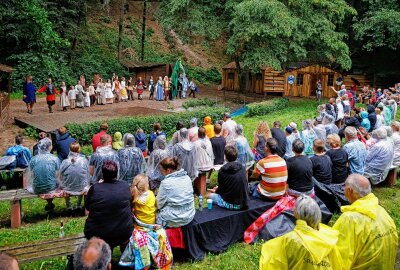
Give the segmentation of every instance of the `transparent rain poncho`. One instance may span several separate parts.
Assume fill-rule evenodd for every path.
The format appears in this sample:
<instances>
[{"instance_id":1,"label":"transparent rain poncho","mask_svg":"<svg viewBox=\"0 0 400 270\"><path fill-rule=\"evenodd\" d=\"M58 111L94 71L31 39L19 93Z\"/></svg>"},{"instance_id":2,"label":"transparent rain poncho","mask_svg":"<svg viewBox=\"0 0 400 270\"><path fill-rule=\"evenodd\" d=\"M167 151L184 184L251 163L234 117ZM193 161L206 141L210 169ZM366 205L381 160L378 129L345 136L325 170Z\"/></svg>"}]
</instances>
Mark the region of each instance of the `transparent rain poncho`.
<instances>
[{"instance_id":1,"label":"transparent rain poncho","mask_svg":"<svg viewBox=\"0 0 400 270\"><path fill-rule=\"evenodd\" d=\"M117 152L113 150L111 146L103 146L97 148L95 153L90 157L90 160L89 165L94 167L94 172L91 178L91 184L97 183L98 181L102 179L102 166L104 162L104 161L109 160L113 161L117 163L119 169L119 160Z\"/></svg>"},{"instance_id":2,"label":"transparent rain poncho","mask_svg":"<svg viewBox=\"0 0 400 270\"><path fill-rule=\"evenodd\" d=\"M150 180L161 181L165 178L164 177L160 171L159 166L161 161L164 159L172 156L172 154L170 150L167 145L166 137L163 135L159 135L156 139L153 145L154 146L153 151L149 157L147 165L147 170L146 174L149 178Z\"/></svg>"},{"instance_id":3,"label":"transparent rain poncho","mask_svg":"<svg viewBox=\"0 0 400 270\"><path fill-rule=\"evenodd\" d=\"M196 148L194 144L188 140L188 136L184 137L182 136L182 132L180 132L180 142L179 142L173 146L172 152L173 156L179 157L178 158L180 164L180 168L184 169L187 173L193 182L198 175L198 171L196 167L197 161L197 153Z\"/></svg>"},{"instance_id":4,"label":"transparent rain poncho","mask_svg":"<svg viewBox=\"0 0 400 270\"><path fill-rule=\"evenodd\" d=\"M133 181L134 177L139 174L144 173L146 169L146 164L143 155L142 151L134 145L135 140L133 134L124 134L124 147L118 151L119 168L119 181L126 181L130 186ZM127 143L128 139L131 143Z\"/></svg>"},{"instance_id":5,"label":"transparent rain poncho","mask_svg":"<svg viewBox=\"0 0 400 270\"><path fill-rule=\"evenodd\" d=\"M27 172L28 191L32 192L36 194L45 194L50 193L56 190L58 185L57 181L60 164L58 158L50 153L52 147L52 143L49 138L45 138L40 140L38 144L38 155L34 156L29 164L28 174Z\"/></svg>"},{"instance_id":6,"label":"transparent rain poncho","mask_svg":"<svg viewBox=\"0 0 400 270\"><path fill-rule=\"evenodd\" d=\"M60 183L61 188L69 194L74 195L81 195L85 192L89 185L90 176L89 173L89 163L85 156L81 155L80 153L76 153L71 151L68 156L68 158L64 160L61 164L60 169L60 179L61 185Z\"/></svg>"}]
</instances>

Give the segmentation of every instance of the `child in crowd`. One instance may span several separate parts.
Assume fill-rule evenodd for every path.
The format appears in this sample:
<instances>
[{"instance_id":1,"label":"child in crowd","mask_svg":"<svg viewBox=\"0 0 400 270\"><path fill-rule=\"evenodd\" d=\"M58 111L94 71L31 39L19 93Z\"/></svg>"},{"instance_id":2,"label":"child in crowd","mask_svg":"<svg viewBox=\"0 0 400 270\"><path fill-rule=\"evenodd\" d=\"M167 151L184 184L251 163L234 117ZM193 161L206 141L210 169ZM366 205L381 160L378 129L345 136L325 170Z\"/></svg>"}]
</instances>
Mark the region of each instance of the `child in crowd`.
<instances>
[{"instance_id":1,"label":"child in crowd","mask_svg":"<svg viewBox=\"0 0 400 270\"><path fill-rule=\"evenodd\" d=\"M124 147L124 144L122 140L122 136L121 132L115 132L114 136L113 137L112 148L117 151Z\"/></svg>"},{"instance_id":2,"label":"child in crowd","mask_svg":"<svg viewBox=\"0 0 400 270\"><path fill-rule=\"evenodd\" d=\"M86 107L90 107L90 102L91 104L89 89L87 88L84 93L84 106Z\"/></svg>"},{"instance_id":3,"label":"child in crowd","mask_svg":"<svg viewBox=\"0 0 400 270\"><path fill-rule=\"evenodd\" d=\"M135 146L141 150L143 154L144 158L145 157L147 156L146 141L146 137L147 137L143 130L144 129L139 128L136 132L135 137Z\"/></svg>"},{"instance_id":4,"label":"child in crowd","mask_svg":"<svg viewBox=\"0 0 400 270\"><path fill-rule=\"evenodd\" d=\"M143 174L138 174L134 179L131 188L131 192L133 200L133 212L135 217L141 222L148 224L153 224L155 223L157 207L156 206L156 199L154 194L149 188L149 184L148 177Z\"/></svg>"},{"instance_id":5,"label":"child in crowd","mask_svg":"<svg viewBox=\"0 0 400 270\"><path fill-rule=\"evenodd\" d=\"M221 132L222 128L220 124L216 124L215 126L214 124L214 132L215 136L211 139L211 143L213 151L214 157L214 165L223 165L224 163L224 153L226 142L225 137L221 136Z\"/></svg>"},{"instance_id":6,"label":"child in crowd","mask_svg":"<svg viewBox=\"0 0 400 270\"><path fill-rule=\"evenodd\" d=\"M64 81L61 83L60 92L60 107L64 108L63 109L63 111L67 111L67 107L69 107L70 106L67 94L67 90L65 82Z\"/></svg>"},{"instance_id":7,"label":"child in crowd","mask_svg":"<svg viewBox=\"0 0 400 270\"><path fill-rule=\"evenodd\" d=\"M316 180L321 183L326 184L331 184L332 178L332 162L329 156L325 155L325 142L319 139L315 139L313 143L313 151L316 154L309 159L312 161L313 167L313 175Z\"/></svg>"},{"instance_id":8,"label":"child in crowd","mask_svg":"<svg viewBox=\"0 0 400 270\"><path fill-rule=\"evenodd\" d=\"M368 112L366 111L362 111L360 114L361 120L362 118L361 125L361 126L365 128L367 131L370 130L371 126L370 121L368 118Z\"/></svg>"},{"instance_id":9,"label":"child in crowd","mask_svg":"<svg viewBox=\"0 0 400 270\"><path fill-rule=\"evenodd\" d=\"M214 126L210 123L212 123L212 120L210 116L206 116L204 119L204 125L205 123L204 127L206 131L206 136L210 139L214 137Z\"/></svg>"},{"instance_id":10,"label":"child in crowd","mask_svg":"<svg viewBox=\"0 0 400 270\"><path fill-rule=\"evenodd\" d=\"M77 91L73 85L72 86L71 84L70 89L68 92L68 96L70 105L70 109L72 110L76 108L76 103Z\"/></svg>"}]
</instances>

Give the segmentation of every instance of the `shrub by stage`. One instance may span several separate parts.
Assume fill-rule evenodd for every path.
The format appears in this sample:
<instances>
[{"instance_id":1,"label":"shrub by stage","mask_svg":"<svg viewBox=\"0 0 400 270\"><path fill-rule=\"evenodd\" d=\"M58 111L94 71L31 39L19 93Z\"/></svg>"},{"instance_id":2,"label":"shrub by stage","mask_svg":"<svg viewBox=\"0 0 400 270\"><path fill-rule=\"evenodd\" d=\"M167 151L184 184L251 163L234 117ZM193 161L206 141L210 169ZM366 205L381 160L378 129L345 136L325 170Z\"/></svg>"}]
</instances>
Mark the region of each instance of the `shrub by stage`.
<instances>
[{"instance_id":1,"label":"shrub by stage","mask_svg":"<svg viewBox=\"0 0 400 270\"><path fill-rule=\"evenodd\" d=\"M213 100L206 98L202 99L192 99L188 100L183 103L182 107L186 109L193 107L202 107L200 106L210 107L214 106L218 103L217 102L216 100Z\"/></svg>"},{"instance_id":2,"label":"shrub by stage","mask_svg":"<svg viewBox=\"0 0 400 270\"><path fill-rule=\"evenodd\" d=\"M286 98L276 98L274 99L265 101L257 103L253 103L249 105L248 106L248 111L246 115L246 117L260 116L268 114L268 113L284 109L285 108L289 105L289 100Z\"/></svg>"}]
</instances>

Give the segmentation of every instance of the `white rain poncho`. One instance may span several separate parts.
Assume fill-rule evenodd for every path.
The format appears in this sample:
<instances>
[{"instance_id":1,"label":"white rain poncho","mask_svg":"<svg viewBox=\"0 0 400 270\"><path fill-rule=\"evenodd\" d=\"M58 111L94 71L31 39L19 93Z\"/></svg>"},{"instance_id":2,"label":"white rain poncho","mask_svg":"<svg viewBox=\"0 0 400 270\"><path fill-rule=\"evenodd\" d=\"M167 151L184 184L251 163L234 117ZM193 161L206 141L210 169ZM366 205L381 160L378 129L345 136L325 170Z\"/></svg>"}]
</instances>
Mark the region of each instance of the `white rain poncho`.
<instances>
[{"instance_id":1,"label":"white rain poncho","mask_svg":"<svg viewBox=\"0 0 400 270\"><path fill-rule=\"evenodd\" d=\"M95 184L96 183L100 180L102 179L102 166L104 162L104 161L109 160L113 161L117 163L119 169L119 164L117 152L113 150L111 146L102 146L104 147L99 147L97 148L95 153L90 157L90 160L89 165L94 167L94 172L91 178L91 184Z\"/></svg>"},{"instance_id":2,"label":"white rain poncho","mask_svg":"<svg viewBox=\"0 0 400 270\"><path fill-rule=\"evenodd\" d=\"M135 140L133 134L125 134L123 139L124 141L124 147L118 151L119 169L119 181L126 181L130 186L133 181L134 177L140 174L145 172L146 168L146 164L143 155L142 151L134 145Z\"/></svg>"},{"instance_id":3,"label":"white rain poncho","mask_svg":"<svg viewBox=\"0 0 400 270\"><path fill-rule=\"evenodd\" d=\"M38 144L38 155L34 156L29 164L28 183L28 190L36 194L44 194L54 192L57 188L57 179L58 171L60 166L59 159L55 156L50 153L50 149L52 148L52 144L50 138L45 138L40 140Z\"/></svg>"},{"instance_id":4,"label":"white rain poncho","mask_svg":"<svg viewBox=\"0 0 400 270\"><path fill-rule=\"evenodd\" d=\"M195 144L197 155L197 162L196 166L198 171L201 172L206 172L210 171L213 167L214 160L214 156L212 146L210 141L207 137L203 139L199 138L194 144Z\"/></svg>"},{"instance_id":5,"label":"white rain poncho","mask_svg":"<svg viewBox=\"0 0 400 270\"><path fill-rule=\"evenodd\" d=\"M149 157L147 166L147 170L146 174L149 178L150 180L157 181L161 181L164 179L164 175L160 172L160 167L159 169L160 162L164 159L172 156L171 152L167 146L167 143L165 135L161 135L156 138L156 139L153 145L154 146L153 151Z\"/></svg>"},{"instance_id":6,"label":"white rain poncho","mask_svg":"<svg viewBox=\"0 0 400 270\"><path fill-rule=\"evenodd\" d=\"M60 185L63 190L69 194L74 195L81 195L85 192L89 185L90 176L89 173L89 163L85 156L81 155L80 153L70 152L67 159L63 160L60 167L60 179L61 185Z\"/></svg>"}]
</instances>

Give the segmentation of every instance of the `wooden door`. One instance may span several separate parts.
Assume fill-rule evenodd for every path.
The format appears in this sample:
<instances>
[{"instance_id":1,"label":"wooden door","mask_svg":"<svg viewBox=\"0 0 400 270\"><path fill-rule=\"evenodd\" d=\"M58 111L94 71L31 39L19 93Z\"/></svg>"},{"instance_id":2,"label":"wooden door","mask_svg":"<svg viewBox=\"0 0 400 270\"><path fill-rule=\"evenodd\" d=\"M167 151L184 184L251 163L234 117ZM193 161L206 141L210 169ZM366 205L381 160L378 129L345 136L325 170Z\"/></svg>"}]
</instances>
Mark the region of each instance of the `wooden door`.
<instances>
[{"instance_id":1,"label":"wooden door","mask_svg":"<svg viewBox=\"0 0 400 270\"><path fill-rule=\"evenodd\" d=\"M309 92L309 96L316 96L317 83L321 78L321 85L322 83L322 79L320 75L321 74L310 74L311 80L310 79Z\"/></svg>"}]
</instances>

